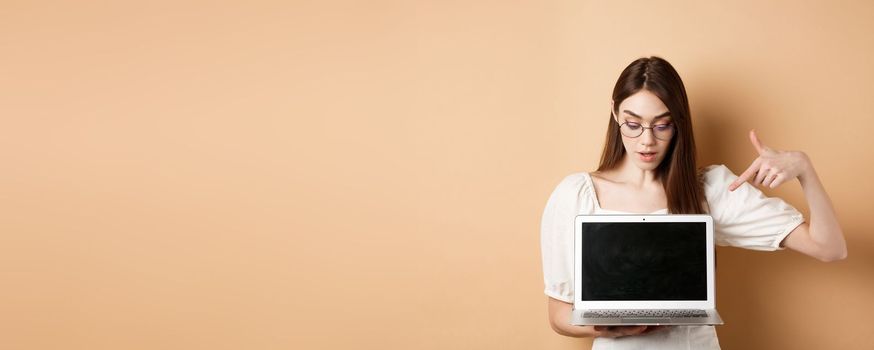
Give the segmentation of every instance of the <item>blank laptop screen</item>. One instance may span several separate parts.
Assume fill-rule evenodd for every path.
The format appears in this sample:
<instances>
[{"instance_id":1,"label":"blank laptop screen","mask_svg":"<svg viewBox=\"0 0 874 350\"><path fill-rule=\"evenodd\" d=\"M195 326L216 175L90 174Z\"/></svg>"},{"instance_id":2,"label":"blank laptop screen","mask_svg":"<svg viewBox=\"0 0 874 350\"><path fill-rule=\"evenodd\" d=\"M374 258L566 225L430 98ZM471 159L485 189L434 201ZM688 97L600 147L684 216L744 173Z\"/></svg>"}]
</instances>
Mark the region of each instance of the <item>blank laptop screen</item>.
<instances>
[{"instance_id":1,"label":"blank laptop screen","mask_svg":"<svg viewBox=\"0 0 874 350\"><path fill-rule=\"evenodd\" d=\"M706 224L702 222L665 223L635 223L582 223L581 290L579 294L582 301L644 301L707 300Z\"/></svg>"}]
</instances>

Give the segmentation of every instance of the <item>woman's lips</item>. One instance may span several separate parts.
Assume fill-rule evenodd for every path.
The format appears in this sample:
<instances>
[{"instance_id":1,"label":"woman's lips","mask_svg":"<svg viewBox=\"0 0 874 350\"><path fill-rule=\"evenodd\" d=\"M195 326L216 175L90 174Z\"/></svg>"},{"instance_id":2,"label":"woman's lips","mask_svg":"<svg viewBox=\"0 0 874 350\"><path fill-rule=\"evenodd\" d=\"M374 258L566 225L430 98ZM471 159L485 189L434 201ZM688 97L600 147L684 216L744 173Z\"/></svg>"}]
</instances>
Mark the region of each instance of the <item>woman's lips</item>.
<instances>
[{"instance_id":1,"label":"woman's lips","mask_svg":"<svg viewBox=\"0 0 874 350\"><path fill-rule=\"evenodd\" d=\"M655 160L656 152L638 152L640 159L645 162L651 162Z\"/></svg>"}]
</instances>

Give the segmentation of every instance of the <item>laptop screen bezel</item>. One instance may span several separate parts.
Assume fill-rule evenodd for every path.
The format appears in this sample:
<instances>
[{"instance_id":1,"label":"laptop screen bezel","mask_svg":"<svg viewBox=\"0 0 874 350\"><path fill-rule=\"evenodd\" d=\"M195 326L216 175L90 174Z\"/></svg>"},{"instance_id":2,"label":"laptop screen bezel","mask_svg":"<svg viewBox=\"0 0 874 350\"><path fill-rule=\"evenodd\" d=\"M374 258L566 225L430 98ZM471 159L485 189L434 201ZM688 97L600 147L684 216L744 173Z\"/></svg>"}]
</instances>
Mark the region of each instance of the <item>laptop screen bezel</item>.
<instances>
[{"instance_id":1,"label":"laptop screen bezel","mask_svg":"<svg viewBox=\"0 0 874 350\"><path fill-rule=\"evenodd\" d=\"M575 217L574 251L574 309L685 309L689 308L698 309L715 309L715 252L712 216L708 215L690 215L686 214L676 215L580 215ZM580 294L581 288L582 244L581 240L583 223L622 223L625 222L639 223L660 222L704 222L706 228L707 300L671 301L649 300L611 301L582 301Z\"/></svg>"}]
</instances>

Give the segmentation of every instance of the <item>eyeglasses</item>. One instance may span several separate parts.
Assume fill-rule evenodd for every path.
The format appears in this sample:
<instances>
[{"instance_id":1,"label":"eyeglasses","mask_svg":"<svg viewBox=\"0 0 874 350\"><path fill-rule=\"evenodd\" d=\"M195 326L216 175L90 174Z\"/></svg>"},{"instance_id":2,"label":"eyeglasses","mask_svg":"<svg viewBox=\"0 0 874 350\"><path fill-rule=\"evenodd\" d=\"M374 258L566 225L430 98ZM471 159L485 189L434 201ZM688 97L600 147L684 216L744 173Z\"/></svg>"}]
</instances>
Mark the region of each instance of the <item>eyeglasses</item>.
<instances>
[{"instance_id":1,"label":"eyeglasses","mask_svg":"<svg viewBox=\"0 0 874 350\"><path fill-rule=\"evenodd\" d=\"M655 138L665 141L670 140L674 134L675 129L673 123L658 124L648 127L644 127L639 123L631 122L621 123L619 128L622 135L627 137L634 138L641 136L645 129L650 129L652 132Z\"/></svg>"}]
</instances>

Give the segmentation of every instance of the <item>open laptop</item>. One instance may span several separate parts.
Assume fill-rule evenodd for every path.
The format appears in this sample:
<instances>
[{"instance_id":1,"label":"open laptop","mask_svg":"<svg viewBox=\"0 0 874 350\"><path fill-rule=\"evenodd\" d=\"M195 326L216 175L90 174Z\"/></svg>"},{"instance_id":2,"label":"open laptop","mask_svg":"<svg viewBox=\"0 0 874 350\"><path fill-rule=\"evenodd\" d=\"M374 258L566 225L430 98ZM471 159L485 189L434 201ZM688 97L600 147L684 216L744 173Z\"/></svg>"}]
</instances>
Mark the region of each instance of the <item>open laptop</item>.
<instances>
[{"instance_id":1,"label":"open laptop","mask_svg":"<svg viewBox=\"0 0 874 350\"><path fill-rule=\"evenodd\" d=\"M578 325L715 325L724 323L715 309L715 269L713 223L710 215L580 215L575 218L575 230L574 303L571 324Z\"/></svg>"}]
</instances>

